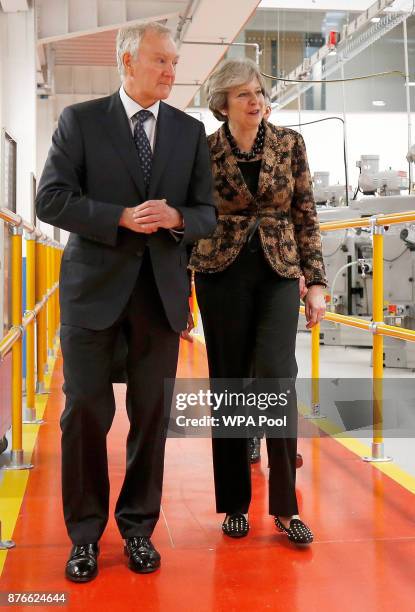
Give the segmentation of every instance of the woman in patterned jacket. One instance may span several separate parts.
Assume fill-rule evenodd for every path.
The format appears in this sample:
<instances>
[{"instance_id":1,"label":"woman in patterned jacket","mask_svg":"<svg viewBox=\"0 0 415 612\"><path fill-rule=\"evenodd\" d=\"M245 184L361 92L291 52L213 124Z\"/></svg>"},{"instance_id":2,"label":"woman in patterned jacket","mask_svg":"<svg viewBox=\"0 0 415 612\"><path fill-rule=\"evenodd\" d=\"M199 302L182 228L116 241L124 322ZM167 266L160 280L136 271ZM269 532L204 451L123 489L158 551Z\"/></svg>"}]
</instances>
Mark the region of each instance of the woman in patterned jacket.
<instances>
[{"instance_id":1,"label":"woman in patterned jacket","mask_svg":"<svg viewBox=\"0 0 415 612\"><path fill-rule=\"evenodd\" d=\"M211 74L207 89L209 106L216 118L225 123L208 140L211 155L215 197L219 214L217 230L210 238L198 241L193 251L189 266L195 271L196 290L204 328L211 379L243 379L254 375L257 382L267 379L294 380L297 374L295 347L299 306L299 277L303 274L307 285L306 314L308 329L320 321L325 312L324 289L326 283L319 231L304 142L300 134L290 129L277 127L263 120L265 109L265 83L255 63L249 60L226 60ZM214 437L212 441L217 513L226 513L221 529L229 537L243 537L249 532L248 513L251 496L250 468L246 437L228 438ZM295 431L286 437L267 437L269 468L269 509L277 528L296 544L310 544L313 539L311 531L299 517L295 488L296 462L296 400L293 392L291 416L295 413Z\"/></svg>"}]
</instances>

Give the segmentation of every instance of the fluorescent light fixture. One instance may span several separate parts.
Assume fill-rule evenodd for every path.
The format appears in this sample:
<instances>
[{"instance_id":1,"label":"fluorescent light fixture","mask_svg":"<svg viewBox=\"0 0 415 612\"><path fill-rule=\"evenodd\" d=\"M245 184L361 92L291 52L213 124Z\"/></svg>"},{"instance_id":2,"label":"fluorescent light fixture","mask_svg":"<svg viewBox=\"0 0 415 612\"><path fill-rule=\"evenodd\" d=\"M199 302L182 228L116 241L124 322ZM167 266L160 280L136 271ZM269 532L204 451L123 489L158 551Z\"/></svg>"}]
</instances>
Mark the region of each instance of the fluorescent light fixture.
<instances>
[{"instance_id":1,"label":"fluorescent light fixture","mask_svg":"<svg viewBox=\"0 0 415 612\"><path fill-rule=\"evenodd\" d=\"M383 100L372 100L372 105L374 106L381 107L386 106L386 102Z\"/></svg>"},{"instance_id":2,"label":"fluorescent light fixture","mask_svg":"<svg viewBox=\"0 0 415 612\"><path fill-rule=\"evenodd\" d=\"M406 84L410 87L415 87L415 82L409 82Z\"/></svg>"}]
</instances>

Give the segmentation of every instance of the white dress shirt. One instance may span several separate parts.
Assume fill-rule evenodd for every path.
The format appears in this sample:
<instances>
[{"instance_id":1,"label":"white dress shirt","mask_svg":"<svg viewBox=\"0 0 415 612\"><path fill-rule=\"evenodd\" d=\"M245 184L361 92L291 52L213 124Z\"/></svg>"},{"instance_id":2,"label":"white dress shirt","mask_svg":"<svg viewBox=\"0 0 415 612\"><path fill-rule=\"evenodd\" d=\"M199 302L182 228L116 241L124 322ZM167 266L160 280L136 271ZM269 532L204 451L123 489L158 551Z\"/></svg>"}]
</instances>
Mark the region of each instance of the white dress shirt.
<instances>
[{"instance_id":1,"label":"white dress shirt","mask_svg":"<svg viewBox=\"0 0 415 612\"><path fill-rule=\"evenodd\" d=\"M153 105L145 109L141 105L131 98L128 95L125 91L123 85L120 87L119 94L129 121L132 134L134 134L134 128L135 124L138 120L138 118L133 118L134 115L141 110L147 110L151 112L152 116L144 122L143 126L150 143L152 151L154 152L155 139L156 135L156 127L160 104L160 101L156 101Z\"/></svg>"}]
</instances>

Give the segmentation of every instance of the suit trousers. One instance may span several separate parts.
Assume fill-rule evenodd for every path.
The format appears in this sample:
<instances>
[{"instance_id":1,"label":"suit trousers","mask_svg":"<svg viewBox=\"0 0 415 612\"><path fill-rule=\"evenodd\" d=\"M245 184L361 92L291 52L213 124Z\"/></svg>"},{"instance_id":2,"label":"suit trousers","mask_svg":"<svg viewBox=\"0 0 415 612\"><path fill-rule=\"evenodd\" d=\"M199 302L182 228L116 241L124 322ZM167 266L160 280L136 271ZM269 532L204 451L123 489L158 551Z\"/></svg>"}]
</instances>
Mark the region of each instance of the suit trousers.
<instances>
[{"instance_id":1,"label":"suit trousers","mask_svg":"<svg viewBox=\"0 0 415 612\"><path fill-rule=\"evenodd\" d=\"M260 385L260 379L280 378L294 380L297 374L295 350L299 305L299 280L280 277L265 260L259 236L256 232L251 241L245 245L236 260L223 271L215 273L196 273L195 282L205 335L210 378L248 378L254 375ZM214 438L212 440L216 503L217 512L230 514L238 512L247 513L251 498L251 473L247 438ZM271 515L290 516L298 512L295 488L297 440L295 436L297 429L297 411L295 391L290 400L291 419L294 424L294 436L287 438L267 438L267 445L269 464L269 511Z\"/></svg>"},{"instance_id":2,"label":"suit trousers","mask_svg":"<svg viewBox=\"0 0 415 612\"><path fill-rule=\"evenodd\" d=\"M149 252L145 250L136 284L125 309L117 321L107 329L99 331L66 325L61 327L61 344L64 366L64 392L67 400L61 417L62 443L62 487L64 516L69 536L74 544L84 544L98 541L107 525L109 510L109 483L106 438L111 426L115 412L115 403L111 378L114 351L120 332L124 333L128 347L126 408L130 426L126 446L126 465L125 476L115 509L116 521L122 537L150 536L159 518L163 476L165 442L171 399L164 396L164 378L175 378L178 357L179 335L169 326L155 282Z\"/></svg>"}]
</instances>

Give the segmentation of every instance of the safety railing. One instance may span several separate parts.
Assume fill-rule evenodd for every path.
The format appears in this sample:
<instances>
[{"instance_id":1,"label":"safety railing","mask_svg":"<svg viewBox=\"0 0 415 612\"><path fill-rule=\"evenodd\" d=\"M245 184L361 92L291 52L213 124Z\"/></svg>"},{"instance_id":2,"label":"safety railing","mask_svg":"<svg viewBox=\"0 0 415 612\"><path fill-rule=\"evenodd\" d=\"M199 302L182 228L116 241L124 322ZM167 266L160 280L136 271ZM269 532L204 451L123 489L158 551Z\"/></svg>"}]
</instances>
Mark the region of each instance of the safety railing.
<instances>
[{"instance_id":1,"label":"safety railing","mask_svg":"<svg viewBox=\"0 0 415 612\"><path fill-rule=\"evenodd\" d=\"M373 307L372 322L359 317L342 315L331 312L326 312L324 319L368 331L373 334L372 358L373 367L372 380L373 432L371 456L363 458L367 461L383 462L392 460L384 452L383 425L383 337L387 336L409 341L415 341L415 330L384 324L383 317L384 283L383 268L383 253L385 226L415 221L415 211L381 214L365 218L349 219L345 221L321 223L320 228L322 232L327 232L342 229L370 227L373 243L373 268L372 301ZM312 369L311 373L312 381L312 397L311 418L322 418L319 399L320 323L311 329L312 337L311 345L312 357ZM305 314L305 308L300 306L300 313Z\"/></svg>"},{"instance_id":2,"label":"safety railing","mask_svg":"<svg viewBox=\"0 0 415 612\"><path fill-rule=\"evenodd\" d=\"M2 469L31 469L31 464L24 463L24 455L22 441L23 423L38 424L36 419L35 394L44 392L48 356L53 355L53 347L59 324L59 311L58 284L62 247L18 215L4 208L0 208L0 218L8 225L11 236L11 328L0 342L0 359L3 360L8 353L12 351L12 439L10 464ZM26 243L26 309L23 314L22 301L23 289L22 260L23 262L22 246L23 235ZM26 337L26 405L23 419L23 373L22 350L24 333Z\"/></svg>"}]
</instances>

